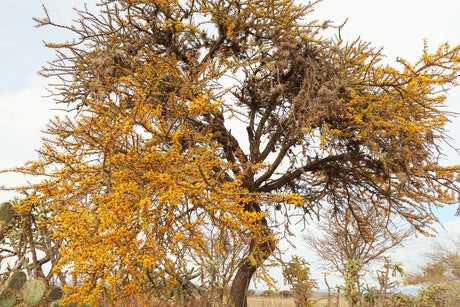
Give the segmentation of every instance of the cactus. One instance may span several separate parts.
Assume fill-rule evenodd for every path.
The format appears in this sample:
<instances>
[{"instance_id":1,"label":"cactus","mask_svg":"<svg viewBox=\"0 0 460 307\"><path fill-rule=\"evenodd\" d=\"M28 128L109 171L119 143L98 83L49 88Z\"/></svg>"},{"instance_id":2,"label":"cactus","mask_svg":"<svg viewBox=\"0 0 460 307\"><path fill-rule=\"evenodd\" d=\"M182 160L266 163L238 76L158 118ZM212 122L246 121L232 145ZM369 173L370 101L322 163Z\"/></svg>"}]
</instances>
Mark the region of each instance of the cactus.
<instances>
[{"instance_id":1,"label":"cactus","mask_svg":"<svg viewBox=\"0 0 460 307\"><path fill-rule=\"evenodd\" d=\"M12 275L6 285L6 289L7 288L14 292L18 292L24 285L27 279L27 278L26 274L22 271L18 271Z\"/></svg>"},{"instance_id":2,"label":"cactus","mask_svg":"<svg viewBox=\"0 0 460 307\"><path fill-rule=\"evenodd\" d=\"M36 279L29 282L24 286L23 291L23 297L24 301L30 305L34 306L38 305L41 301L45 293L46 289L46 284L44 280L40 279Z\"/></svg>"},{"instance_id":3,"label":"cactus","mask_svg":"<svg viewBox=\"0 0 460 307\"><path fill-rule=\"evenodd\" d=\"M63 295L63 290L59 287L54 287L54 288L50 290L47 296L48 300L51 302L56 301L61 299Z\"/></svg>"},{"instance_id":4,"label":"cactus","mask_svg":"<svg viewBox=\"0 0 460 307\"><path fill-rule=\"evenodd\" d=\"M27 275L22 271L18 271L11 276L5 284L4 288L0 293L0 307L19 307L38 306L42 301L47 289L47 285L44 279L34 279L26 283L27 279ZM47 297L47 302L52 306L59 307L59 301L63 296L64 293L62 288L55 286L49 291Z\"/></svg>"},{"instance_id":5,"label":"cactus","mask_svg":"<svg viewBox=\"0 0 460 307\"><path fill-rule=\"evenodd\" d=\"M4 223L8 223L10 222L14 215L14 211L13 211L11 203L7 202L5 202L0 205L0 221L3 221Z\"/></svg>"},{"instance_id":6,"label":"cactus","mask_svg":"<svg viewBox=\"0 0 460 307\"><path fill-rule=\"evenodd\" d=\"M15 305L16 303L16 297L13 291L9 289L4 289L0 294L0 306L5 307L11 307Z\"/></svg>"},{"instance_id":7,"label":"cactus","mask_svg":"<svg viewBox=\"0 0 460 307\"><path fill-rule=\"evenodd\" d=\"M196 293L200 293L202 289L191 281L200 276L202 272L198 272L192 267L189 271L185 266L177 273L179 273L176 277L177 284L170 290L170 295L180 302L178 303L184 304L187 302L191 301Z\"/></svg>"}]
</instances>

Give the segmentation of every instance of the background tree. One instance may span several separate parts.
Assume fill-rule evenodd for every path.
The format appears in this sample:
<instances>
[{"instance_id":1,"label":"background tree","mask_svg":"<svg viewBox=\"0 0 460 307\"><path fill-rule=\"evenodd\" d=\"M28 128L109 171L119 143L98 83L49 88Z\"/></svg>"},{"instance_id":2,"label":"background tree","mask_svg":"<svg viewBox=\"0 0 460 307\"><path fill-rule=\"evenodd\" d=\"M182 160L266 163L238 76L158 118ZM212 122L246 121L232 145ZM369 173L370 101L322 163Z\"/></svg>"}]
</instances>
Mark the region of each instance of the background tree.
<instances>
[{"instance_id":1,"label":"background tree","mask_svg":"<svg viewBox=\"0 0 460 307\"><path fill-rule=\"evenodd\" d=\"M41 183L23 188L37 190L42 199L54 212L53 224L56 240L62 240L62 255L56 271L69 268L78 283L68 286L68 302L81 300L90 305L102 296L116 301L121 296L138 294L148 272L158 267L171 270L186 261L186 254L201 253L203 235L200 226L212 223L248 239L249 250L235 274L230 291L230 301L236 306L245 306L247 289L252 276L277 246L272 226L284 223L288 229L290 216L294 213L308 213L328 202L338 212L346 211L366 230L362 212L371 205L388 215L396 215L424 233L435 220L431 208L456 202L458 168L439 166L440 146L446 137L444 128L449 116L443 109L446 90L455 83L459 70L459 47L444 45L431 54L426 46L420 60L413 64L400 59L397 68L382 65L383 53L360 40L344 44L338 28L338 39L326 39L320 32L330 24L308 21L313 4L298 4L291 0L193 0L183 1L105 0L100 2L99 12L91 12L86 8L79 10L77 21L70 25L57 25L48 14L37 21L40 26L49 25L69 30L75 39L62 43L46 43L56 50L57 59L42 71L43 76L53 77L56 102L69 112L50 121L40 153L40 159L14 171L46 177ZM285 220L270 220L271 208L286 204Z\"/></svg>"},{"instance_id":2,"label":"background tree","mask_svg":"<svg viewBox=\"0 0 460 307\"><path fill-rule=\"evenodd\" d=\"M397 246L401 245L413 232L405 230L398 225L382 212L374 207L370 206L365 213L361 211L361 223L351 217L351 213L347 208L343 214L322 214L317 232L303 236L305 241L326 264L326 268L330 270L339 272L342 276L345 282L345 295L350 299L350 303L353 307L357 303L361 295L361 282L360 278L364 275L365 269L379 261L384 262L384 253Z\"/></svg>"},{"instance_id":3,"label":"background tree","mask_svg":"<svg viewBox=\"0 0 460 307\"><path fill-rule=\"evenodd\" d=\"M403 282L407 285L420 285L424 287L418 291L418 298L422 304L438 306L455 306L460 304L460 237L444 242L437 242L431 246L430 250L427 251L425 255L428 260L426 263L418 267L417 271L408 273Z\"/></svg>"},{"instance_id":4,"label":"background tree","mask_svg":"<svg viewBox=\"0 0 460 307\"><path fill-rule=\"evenodd\" d=\"M456 239L441 243L441 242L434 243L430 251L426 252L426 256L429 260L428 262L420 266L416 272L409 273L405 281L408 285L420 285L441 284L445 283L452 284L456 284L460 287L460 236Z\"/></svg>"}]
</instances>

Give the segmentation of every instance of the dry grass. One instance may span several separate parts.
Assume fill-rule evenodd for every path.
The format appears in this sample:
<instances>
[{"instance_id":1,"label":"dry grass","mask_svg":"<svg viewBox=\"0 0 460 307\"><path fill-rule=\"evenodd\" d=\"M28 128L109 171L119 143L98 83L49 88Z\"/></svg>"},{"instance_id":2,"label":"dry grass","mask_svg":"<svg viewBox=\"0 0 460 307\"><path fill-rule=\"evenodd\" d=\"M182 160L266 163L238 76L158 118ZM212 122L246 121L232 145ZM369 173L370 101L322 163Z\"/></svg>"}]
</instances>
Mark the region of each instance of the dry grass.
<instances>
[{"instance_id":1,"label":"dry grass","mask_svg":"<svg viewBox=\"0 0 460 307\"><path fill-rule=\"evenodd\" d=\"M248 297L248 307L296 307L295 301L294 298L290 298L270 297L261 297L255 296L253 297Z\"/></svg>"},{"instance_id":2,"label":"dry grass","mask_svg":"<svg viewBox=\"0 0 460 307\"><path fill-rule=\"evenodd\" d=\"M327 299L321 299L317 301L313 304L313 306L318 307L327 307L328 305ZM336 300L332 300L330 306L347 307L349 307L349 304L344 300L340 300L338 305L336 305Z\"/></svg>"},{"instance_id":3,"label":"dry grass","mask_svg":"<svg viewBox=\"0 0 460 307\"><path fill-rule=\"evenodd\" d=\"M273 297L255 296L248 296L248 307L296 307L295 300L294 298ZM117 307L184 307L179 304L169 301L150 302L146 305L139 300L134 298L124 298L118 302ZM327 294L316 294L313 299L313 306L318 307L327 307ZM195 307L220 306L203 297L202 299L187 305L187 307ZM341 298L338 307L349 307L344 298ZM105 302L100 302L99 307L109 307L112 306ZM335 306L336 301L335 296L331 302L331 306Z\"/></svg>"},{"instance_id":4,"label":"dry grass","mask_svg":"<svg viewBox=\"0 0 460 307\"><path fill-rule=\"evenodd\" d=\"M296 307L294 298L269 297L251 296L253 297L248 297L248 307ZM313 299L313 306L318 307L327 307L327 295L323 294L317 294ZM347 302L342 298L339 302L339 307L348 307ZM331 306L335 306L336 301L334 297L331 302Z\"/></svg>"}]
</instances>

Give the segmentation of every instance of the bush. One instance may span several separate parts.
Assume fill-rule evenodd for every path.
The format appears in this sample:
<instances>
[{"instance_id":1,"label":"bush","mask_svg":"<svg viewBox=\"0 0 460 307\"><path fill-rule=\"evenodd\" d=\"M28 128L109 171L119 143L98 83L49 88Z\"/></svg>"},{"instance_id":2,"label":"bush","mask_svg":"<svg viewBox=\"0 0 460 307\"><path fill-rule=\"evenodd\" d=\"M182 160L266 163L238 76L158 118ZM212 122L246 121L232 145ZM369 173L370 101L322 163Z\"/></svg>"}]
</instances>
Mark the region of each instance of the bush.
<instances>
[{"instance_id":1,"label":"bush","mask_svg":"<svg viewBox=\"0 0 460 307\"><path fill-rule=\"evenodd\" d=\"M278 292L278 296L285 298L287 298L294 297L294 293L290 292L292 291L285 290L281 290L283 291Z\"/></svg>"},{"instance_id":2,"label":"bush","mask_svg":"<svg viewBox=\"0 0 460 307\"><path fill-rule=\"evenodd\" d=\"M268 297L276 297L277 295L277 293L273 290L266 290L262 292L261 295L261 296Z\"/></svg>"},{"instance_id":3,"label":"bush","mask_svg":"<svg viewBox=\"0 0 460 307\"><path fill-rule=\"evenodd\" d=\"M316 281L310 278L310 272L309 263L302 258L298 256L292 256L291 261L287 263L283 270L283 275L285 284L289 284L296 300L296 305L302 307L311 306L310 300L313 293L313 289L317 287L316 285Z\"/></svg>"},{"instance_id":4,"label":"bush","mask_svg":"<svg viewBox=\"0 0 460 307\"><path fill-rule=\"evenodd\" d=\"M418 297L423 305L421 306L435 306L439 307L460 306L460 296L459 289L460 283L452 284L446 284L437 284L431 285L419 291Z\"/></svg>"}]
</instances>

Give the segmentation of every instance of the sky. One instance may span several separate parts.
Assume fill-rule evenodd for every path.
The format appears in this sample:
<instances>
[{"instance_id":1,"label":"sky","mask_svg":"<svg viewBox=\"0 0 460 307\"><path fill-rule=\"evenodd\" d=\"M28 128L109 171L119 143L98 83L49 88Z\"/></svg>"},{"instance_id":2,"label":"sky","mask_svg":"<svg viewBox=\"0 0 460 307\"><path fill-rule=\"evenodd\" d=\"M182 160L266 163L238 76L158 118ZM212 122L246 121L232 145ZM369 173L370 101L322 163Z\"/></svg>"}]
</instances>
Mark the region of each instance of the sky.
<instances>
[{"instance_id":1,"label":"sky","mask_svg":"<svg viewBox=\"0 0 460 307\"><path fill-rule=\"evenodd\" d=\"M75 15L71 7L81 7L84 1L78 0L2 0L2 9L0 15L0 170L21 165L26 161L37 158L36 150L40 145L41 132L45 127L48 119L56 113L51 99L46 97L46 80L37 75L40 68L53 58L53 52L44 47L42 41L62 41L67 38L66 33L48 28L35 28L32 17L43 17L42 2L47 8L52 18L59 22L68 23ZM460 44L460 17L460 0L385 0L325 0L317 5L312 17L321 20L332 20L337 26L349 18L341 36L346 40L352 40L359 37L378 48L383 47L389 64L394 63L397 56L413 62L420 57L423 47L423 40L426 39L432 50L442 43L449 42L452 46ZM420 254L436 240L445 240L460 235L460 219L454 215L456 207L452 206L436 212L442 224L437 226L439 233L439 238L428 238L421 235L407 243L405 247L395 251L392 256L395 260L403 263L408 271L424 261ZM312 263L313 273L320 279L321 263L317 261L301 240L297 239L295 254L301 255ZM454 147L460 147L460 118L454 118L448 127ZM460 86L451 91L447 103L449 111L460 112ZM0 176L0 186L20 185L25 182L21 176L8 174ZM452 149L445 147L445 164L456 164L460 162L459 156ZM0 203L11 198L12 193L0 192ZM91 4L96 1L86 1Z\"/></svg>"}]
</instances>

